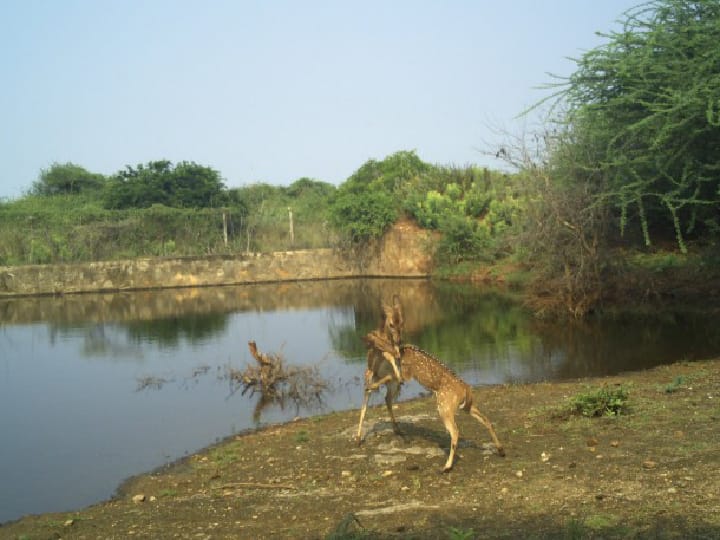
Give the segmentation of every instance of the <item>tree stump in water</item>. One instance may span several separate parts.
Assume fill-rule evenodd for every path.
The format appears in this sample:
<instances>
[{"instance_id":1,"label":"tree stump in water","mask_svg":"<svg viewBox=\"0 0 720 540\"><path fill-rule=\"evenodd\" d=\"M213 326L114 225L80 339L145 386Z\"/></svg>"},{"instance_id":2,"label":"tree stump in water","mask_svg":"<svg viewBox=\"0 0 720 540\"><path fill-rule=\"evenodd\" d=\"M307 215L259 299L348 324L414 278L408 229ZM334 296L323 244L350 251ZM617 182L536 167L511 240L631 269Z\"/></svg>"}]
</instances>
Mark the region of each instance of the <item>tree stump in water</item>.
<instances>
[{"instance_id":1,"label":"tree stump in water","mask_svg":"<svg viewBox=\"0 0 720 540\"><path fill-rule=\"evenodd\" d=\"M278 354L266 354L259 351L255 342L251 340L248 345L251 354L256 361L256 365L249 365L241 372L230 368L229 375L230 380L243 385L242 395L251 389L251 397L257 390L262 395L256 406L254 417L258 421L262 408L276 402L283 409L286 398L290 399L298 406L309 406L322 403L322 392L328 388L328 382L320 376L320 372L317 366L290 366L286 367L282 357Z\"/></svg>"}]
</instances>

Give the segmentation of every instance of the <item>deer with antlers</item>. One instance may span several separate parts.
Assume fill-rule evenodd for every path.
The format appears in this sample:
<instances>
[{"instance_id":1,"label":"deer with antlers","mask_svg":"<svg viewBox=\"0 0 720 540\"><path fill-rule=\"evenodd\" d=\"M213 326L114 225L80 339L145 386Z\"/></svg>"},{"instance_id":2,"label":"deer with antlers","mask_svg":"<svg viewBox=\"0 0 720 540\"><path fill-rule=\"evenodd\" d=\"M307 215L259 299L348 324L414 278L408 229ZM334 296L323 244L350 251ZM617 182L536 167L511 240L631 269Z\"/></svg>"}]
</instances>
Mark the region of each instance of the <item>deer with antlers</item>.
<instances>
[{"instance_id":1,"label":"deer with antlers","mask_svg":"<svg viewBox=\"0 0 720 540\"><path fill-rule=\"evenodd\" d=\"M463 409L487 428L499 455L504 457L505 451L496 434L491 422L473 403L473 395L471 387L456 375L453 371L432 355L413 345L401 345L381 329L369 333L363 339L369 347L368 360L371 356L385 360L372 363L378 369L371 372L369 362L365 380L365 400L361 414L357 437L360 442L362 424L369 395L383 385L387 386L386 401L395 432L399 432L392 410L392 401L397 395L400 383L405 380L415 379L424 387L435 392L439 415L451 437L450 452L442 472L447 472L452 469L457 448L459 433L455 418L457 409ZM382 368L391 364L391 358L394 364L399 363L401 376L397 378L396 374L387 367Z\"/></svg>"}]
</instances>

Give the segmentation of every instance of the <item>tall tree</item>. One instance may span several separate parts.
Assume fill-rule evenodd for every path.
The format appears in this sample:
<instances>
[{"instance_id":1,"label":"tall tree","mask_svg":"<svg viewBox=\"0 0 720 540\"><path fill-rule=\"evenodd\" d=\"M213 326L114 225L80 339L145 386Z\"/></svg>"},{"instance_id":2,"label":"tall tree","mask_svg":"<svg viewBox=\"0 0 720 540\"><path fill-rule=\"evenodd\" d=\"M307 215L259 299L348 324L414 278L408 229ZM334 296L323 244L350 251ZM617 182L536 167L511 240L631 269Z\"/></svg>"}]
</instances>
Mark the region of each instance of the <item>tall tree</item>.
<instances>
[{"instance_id":1,"label":"tall tree","mask_svg":"<svg viewBox=\"0 0 720 540\"><path fill-rule=\"evenodd\" d=\"M412 151L399 151L378 162L372 158L365 163L339 187L330 209L331 220L352 242L361 242L381 235L397 218L405 200L404 194L410 185L416 184L418 178L434 168L423 161Z\"/></svg>"},{"instance_id":2,"label":"tall tree","mask_svg":"<svg viewBox=\"0 0 720 540\"><path fill-rule=\"evenodd\" d=\"M107 208L145 208L157 204L173 207L195 208L217 206L223 202L224 192L224 184L218 172L208 167L184 161L174 166L169 160L151 161L146 165L140 164L135 168L128 166L112 178L106 195L105 204Z\"/></svg>"},{"instance_id":3,"label":"tall tree","mask_svg":"<svg viewBox=\"0 0 720 540\"><path fill-rule=\"evenodd\" d=\"M78 165L69 162L67 163L54 163L47 169L42 170L37 181L33 183L32 190L34 194L47 196L58 195L77 194L83 192L97 192L104 187L106 180L104 176L100 174L90 172Z\"/></svg>"},{"instance_id":4,"label":"tall tree","mask_svg":"<svg viewBox=\"0 0 720 540\"><path fill-rule=\"evenodd\" d=\"M575 150L562 149L555 157L575 159L574 173L602 181L600 196L618 210L622 229L631 218L640 222L646 244L650 243L652 231L670 224L681 250L685 250L685 237L690 234L717 234L720 229L720 70L720 3L716 0L658 0L645 3L625 13L622 30L604 34L607 43L584 54L577 62L577 70L567 81L567 86L560 94L568 106L568 124L571 135L563 142L575 146Z\"/></svg>"}]
</instances>

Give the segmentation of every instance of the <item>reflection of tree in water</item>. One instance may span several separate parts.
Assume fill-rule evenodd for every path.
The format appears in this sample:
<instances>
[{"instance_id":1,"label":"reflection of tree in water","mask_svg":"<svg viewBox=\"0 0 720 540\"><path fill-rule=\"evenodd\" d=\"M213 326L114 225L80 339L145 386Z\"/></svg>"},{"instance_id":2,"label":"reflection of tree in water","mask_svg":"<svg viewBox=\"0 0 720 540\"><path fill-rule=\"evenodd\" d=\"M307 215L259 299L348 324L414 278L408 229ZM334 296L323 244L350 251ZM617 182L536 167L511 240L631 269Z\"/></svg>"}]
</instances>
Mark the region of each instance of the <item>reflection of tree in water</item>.
<instances>
[{"instance_id":1,"label":"reflection of tree in water","mask_svg":"<svg viewBox=\"0 0 720 540\"><path fill-rule=\"evenodd\" d=\"M349 361L360 363L365 361L367 349L361 338L378 327L381 298L367 294L360 294L356 304L347 308L338 321L333 317L328 326L329 335L333 350Z\"/></svg>"},{"instance_id":2,"label":"reflection of tree in water","mask_svg":"<svg viewBox=\"0 0 720 540\"><path fill-rule=\"evenodd\" d=\"M48 329L50 345L54 345L59 337L74 337L80 335L84 338L82 345L82 354L87 357L98 356L106 357L135 358L142 357L142 351L140 347L132 343L128 344L124 334L120 334L116 326L97 323L85 326L73 325L49 325Z\"/></svg>"},{"instance_id":3,"label":"reflection of tree in water","mask_svg":"<svg viewBox=\"0 0 720 540\"><path fill-rule=\"evenodd\" d=\"M622 313L564 324L538 322L533 330L539 335L546 355L562 356L563 361L558 371L559 378L592 376L618 373L623 371L645 369L682 359L687 360L697 360L717 355L720 350L720 335L717 331L720 317L705 313L683 312L659 312L648 313Z\"/></svg>"},{"instance_id":4,"label":"reflection of tree in water","mask_svg":"<svg viewBox=\"0 0 720 540\"><path fill-rule=\"evenodd\" d=\"M534 337L529 326L530 318L527 311L507 296L460 284L448 283L437 287L437 302L426 302L420 306L401 298L406 314L406 323L404 342L415 344L426 350L443 355L443 360L452 365L464 362L477 356L479 345L485 350L505 350L510 342L514 347L531 348ZM361 338L378 326L378 309L380 298L364 298L363 302L354 306L354 317L330 325L329 332L333 348L350 361L364 362L366 350ZM416 324L408 326L408 320Z\"/></svg>"},{"instance_id":5,"label":"reflection of tree in water","mask_svg":"<svg viewBox=\"0 0 720 540\"><path fill-rule=\"evenodd\" d=\"M366 349L360 340L360 336L364 335L361 330L349 324L341 325L330 325L328 329L331 344L334 350L347 360L351 362L355 361L359 362L365 360ZM372 328L368 328L366 333Z\"/></svg>"},{"instance_id":6,"label":"reflection of tree in water","mask_svg":"<svg viewBox=\"0 0 720 540\"><path fill-rule=\"evenodd\" d=\"M55 324L49 325L50 344L54 344L59 336L75 336L81 333L85 339L82 352L87 356L138 356L142 353L136 345L145 342L157 343L160 347L179 347L183 339L190 343L201 341L226 332L228 321L228 314L208 314L204 315L192 315L154 320L137 320L115 325L108 325L101 323L88 325L64 324Z\"/></svg>"},{"instance_id":7,"label":"reflection of tree in water","mask_svg":"<svg viewBox=\"0 0 720 540\"><path fill-rule=\"evenodd\" d=\"M186 316L152 320L132 321L127 326L128 334L131 340L138 342L144 341L157 342L160 346L171 347L177 347L183 338L191 343L203 340L213 336L225 333L228 322L228 314L190 314Z\"/></svg>"}]
</instances>

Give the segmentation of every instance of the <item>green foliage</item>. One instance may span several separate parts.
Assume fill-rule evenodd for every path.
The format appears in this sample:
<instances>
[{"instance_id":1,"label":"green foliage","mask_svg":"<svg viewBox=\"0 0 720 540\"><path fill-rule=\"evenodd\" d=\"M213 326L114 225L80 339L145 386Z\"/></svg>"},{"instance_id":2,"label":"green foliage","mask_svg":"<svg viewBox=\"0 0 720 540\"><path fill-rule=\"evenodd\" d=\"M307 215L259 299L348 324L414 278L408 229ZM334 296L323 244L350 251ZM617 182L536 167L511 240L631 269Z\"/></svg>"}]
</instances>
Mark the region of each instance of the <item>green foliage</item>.
<instances>
[{"instance_id":1,"label":"green foliage","mask_svg":"<svg viewBox=\"0 0 720 540\"><path fill-rule=\"evenodd\" d=\"M329 199L334 193L336 189L334 185L329 183L305 177L295 180L285 191L288 197L292 199L306 199L314 201L321 201Z\"/></svg>"},{"instance_id":2,"label":"green foliage","mask_svg":"<svg viewBox=\"0 0 720 540\"><path fill-rule=\"evenodd\" d=\"M244 236L237 228L244 217L232 209L178 209L156 205L147 209L109 210L102 208L97 200L84 199L80 196L56 196L51 198L43 197L28 197L0 207L0 265L57 263L115 259L154 255L196 255L202 253L223 253L230 249L239 251L244 244ZM228 246L224 246L223 229L223 212L228 224Z\"/></svg>"},{"instance_id":3,"label":"green foliage","mask_svg":"<svg viewBox=\"0 0 720 540\"><path fill-rule=\"evenodd\" d=\"M440 265L455 264L464 261L493 260L497 255L506 251L513 228L519 221L522 205L512 187L513 179L473 167L458 168L434 166L421 162L413 152L398 152L381 161L369 160L339 188L330 208L331 221L342 235L354 242L364 242L380 236L403 213L415 219L421 227L438 230L442 235L437 248L437 258Z\"/></svg>"},{"instance_id":4,"label":"green foliage","mask_svg":"<svg viewBox=\"0 0 720 540\"><path fill-rule=\"evenodd\" d=\"M266 251L291 248L306 248L327 247L333 240L333 232L328 225L330 200L336 191L335 185L306 178L301 178L286 188L265 183L258 183L229 190L229 200L245 210L242 225L246 239L246 251ZM290 212L292 212L294 238L290 238L289 233Z\"/></svg>"},{"instance_id":5,"label":"green foliage","mask_svg":"<svg viewBox=\"0 0 720 540\"><path fill-rule=\"evenodd\" d=\"M295 435L295 442L298 443L302 443L310 441L309 434L306 430L299 430Z\"/></svg>"},{"instance_id":6,"label":"green foliage","mask_svg":"<svg viewBox=\"0 0 720 540\"><path fill-rule=\"evenodd\" d=\"M16 201L0 203L0 265L14 265L104 260L145 256L174 256L297 248L327 247L333 241L334 232L327 224L329 197L335 190L335 186L308 179L302 179L288 188L259 184L223 191L221 198L226 202L223 208L179 208L156 203L144 208L109 209L104 207L102 198L94 192L51 196L28 195ZM294 243L289 240L289 208L293 209ZM227 229L227 245L224 240L224 225Z\"/></svg>"},{"instance_id":7,"label":"green foliage","mask_svg":"<svg viewBox=\"0 0 720 540\"><path fill-rule=\"evenodd\" d=\"M406 212L414 217L422 227L440 231L442 235L436 254L440 265L455 264L464 261L491 261L506 251L516 227L521 221L523 204L513 187L516 180L506 176L471 167L462 169L437 167L418 188L433 186L425 192L415 191L407 198L412 204L406 205Z\"/></svg>"},{"instance_id":8,"label":"green foliage","mask_svg":"<svg viewBox=\"0 0 720 540\"><path fill-rule=\"evenodd\" d=\"M644 269L655 274L660 274L670 270L700 264L695 257L688 255L683 255L671 252L661 252L659 253L643 253L635 254L629 258L629 261L639 269Z\"/></svg>"},{"instance_id":9,"label":"green foliage","mask_svg":"<svg viewBox=\"0 0 720 540\"><path fill-rule=\"evenodd\" d=\"M165 160L127 167L108 180L71 164L53 166L36 186L36 192L14 202L0 203L0 263L9 265L103 260L144 256L174 256L249 251L264 251L335 246L343 242L361 243L380 236L404 213L426 227L440 231L439 261L450 264L492 259L505 250L522 209L514 192L512 178L472 167L439 167L422 162L414 152L400 151L380 161L368 160L340 187L303 176L287 187L258 183L226 190L217 171L189 162L174 164Z\"/></svg>"},{"instance_id":10,"label":"green foliage","mask_svg":"<svg viewBox=\"0 0 720 540\"><path fill-rule=\"evenodd\" d=\"M669 384L665 385L663 389L665 393L673 393L679 390L686 382L686 378L682 376L678 376Z\"/></svg>"},{"instance_id":11,"label":"green foliage","mask_svg":"<svg viewBox=\"0 0 720 540\"><path fill-rule=\"evenodd\" d=\"M106 180L103 175L88 172L86 169L72 163L53 163L49 169L43 169L40 174L39 178L33 185L31 194L46 196L80 194L78 193L98 192L105 186Z\"/></svg>"},{"instance_id":12,"label":"green foliage","mask_svg":"<svg viewBox=\"0 0 720 540\"><path fill-rule=\"evenodd\" d=\"M356 516L352 513L348 513L343 518L325 537L325 540L364 540L372 537L369 531L365 530Z\"/></svg>"},{"instance_id":13,"label":"green foliage","mask_svg":"<svg viewBox=\"0 0 720 540\"><path fill-rule=\"evenodd\" d=\"M450 527L449 531L449 538L452 540L469 540L476 537L476 533L472 528L467 530L455 527Z\"/></svg>"},{"instance_id":14,"label":"green foliage","mask_svg":"<svg viewBox=\"0 0 720 540\"><path fill-rule=\"evenodd\" d=\"M628 391L622 386L612 389L605 385L600 389L575 396L570 401L571 412L588 417L611 416L618 416L627 410Z\"/></svg>"},{"instance_id":15,"label":"green foliage","mask_svg":"<svg viewBox=\"0 0 720 540\"><path fill-rule=\"evenodd\" d=\"M566 122L574 135L560 144L583 147L583 152L574 154L576 174L600 177L603 184L599 199L616 209L622 233L631 221L639 224L646 244L650 243L652 234L671 230L681 250L686 251L685 238L690 235L716 234L720 225L720 123L720 3L704 0L656 0L626 12L622 30L604 35L608 43L584 54L577 62L577 70L569 79L561 95L569 110ZM561 150L555 158L567 159Z\"/></svg>"},{"instance_id":16,"label":"green foliage","mask_svg":"<svg viewBox=\"0 0 720 540\"><path fill-rule=\"evenodd\" d=\"M448 214L443 217L440 228L444 233L437 246L437 259L444 264L456 264L462 261L491 260L491 234L487 224L462 215Z\"/></svg>"},{"instance_id":17,"label":"green foliage","mask_svg":"<svg viewBox=\"0 0 720 540\"><path fill-rule=\"evenodd\" d=\"M340 232L353 243L364 242L382 235L387 229L398 217L397 209L391 194L383 191L374 191L368 188L359 189L354 193L350 193L341 187L338 195L331 207L331 219Z\"/></svg>"},{"instance_id":18,"label":"green foliage","mask_svg":"<svg viewBox=\"0 0 720 540\"><path fill-rule=\"evenodd\" d=\"M167 160L150 162L146 165L140 164L135 168L128 166L110 180L105 197L105 207L110 209L147 208L155 204L180 208L198 208L220 206L225 202L223 182L218 172L210 168L191 162L182 162L174 166Z\"/></svg>"},{"instance_id":19,"label":"green foliage","mask_svg":"<svg viewBox=\"0 0 720 540\"><path fill-rule=\"evenodd\" d=\"M381 236L398 217L403 206L395 201L403 201L402 195L423 175L431 170L432 166L421 161L414 152L401 151L387 157L380 162L371 159L364 164L340 186L330 208L330 220L344 237L354 243L363 242Z\"/></svg>"}]
</instances>

